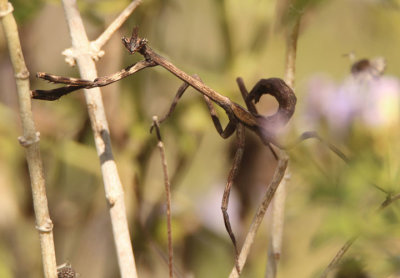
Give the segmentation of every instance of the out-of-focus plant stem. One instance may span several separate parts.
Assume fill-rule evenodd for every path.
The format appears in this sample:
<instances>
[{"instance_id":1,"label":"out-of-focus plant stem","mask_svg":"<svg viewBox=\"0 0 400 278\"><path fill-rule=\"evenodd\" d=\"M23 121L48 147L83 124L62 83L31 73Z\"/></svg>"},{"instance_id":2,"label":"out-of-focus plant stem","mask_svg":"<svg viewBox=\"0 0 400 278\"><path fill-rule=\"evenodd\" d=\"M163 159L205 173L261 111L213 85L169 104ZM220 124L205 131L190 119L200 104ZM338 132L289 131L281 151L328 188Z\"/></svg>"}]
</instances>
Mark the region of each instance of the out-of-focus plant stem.
<instances>
[{"instance_id":1,"label":"out-of-focus plant stem","mask_svg":"<svg viewBox=\"0 0 400 278\"><path fill-rule=\"evenodd\" d=\"M23 131L23 135L18 138L21 144L25 148L31 183L34 209L36 220L36 227L39 233L44 275L47 278L57 278L57 273L55 250L53 236L53 225L49 213L43 169L39 145L39 135L36 130L32 115L29 77L29 73L26 67L20 43L16 22L12 13L12 5L6 0L0 0L0 18L8 46L9 52L15 75L19 102L20 114Z\"/></svg>"},{"instance_id":2,"label":"out-of-focus plant stem","mask_svg":"<svg viewBox=\"0 0 400 278\"><path fill-rule=\"evenodd\" d=\"M137 277L136 269L131 241L129 232L123 191L122 186L112 152L108 124L106 119L100 88L84 89L84 91L98 155L99 156L107 201L108 201L114 240L116 248L121 278L128 278ZM78 65L81 77L88 80L94 80L97 76L96 68L93 60L89 41L86 34L81 17L77 8L76 0L63 0L63 5L72 42L73 55Z\"/></svg>"},{"instance_id":3,"label":"out-of-focus plant stem","mask_svg":"<svg viewBox=\"0 0 400 278\"><path fill-rule=\"evenodd\" d=\"M270 233L270 241L268 251L268 258L267 267L265 275L266 278L275 278L277 274L277 269L281 254L282 248L283 229L284 223L284 216L286 196L286 182L290 176L289 166L286 170L284 178L275 193L272 209L272 217ZM301 18L300 13L295 20L287 38L286 66L285 67L285 81L289 87L294 88L295 73L296 55L298 37Z\"/></svg>"},{"instance_id":4,"label":"out-of-focus plant stem","mask_svg":"<svg viewBox=\"0 0 400 278\"><path fill-rule=\"evenodd\" d=\"M358 234L347 240L344 245L340 248L331 261L325 269L319 278L327 278L331 271L335 269L340 263L345 254L350 248L360 235L361 234ZM384 202L383 201L376 212L380 212L388 206L394 202L400 199L400 194L395 194L397 195L391 196L389 195Z\"/></svg>"},{"instance_id":5,"label":"out-of-focus plant stem","mask_svg":"<svg viewBox=\"0 0 400 278\"><path fill-rule=\"evenodd\" d=\"M256 234L260 225L269 206L276 192L276 191L282 180L286 171L288 163L288 159L287 155L284 151L277 148L273 146L274 150L278 155L279 158L277 168L276 168L271 182L268 186L261 203L257 210L257 211L247 234L239 255L238 262L240 269L242 270L246 262L248 256ZM237 270L236 266L234 266L228 278L238 278L240 275Z\"/></svg>"}]
</instances>

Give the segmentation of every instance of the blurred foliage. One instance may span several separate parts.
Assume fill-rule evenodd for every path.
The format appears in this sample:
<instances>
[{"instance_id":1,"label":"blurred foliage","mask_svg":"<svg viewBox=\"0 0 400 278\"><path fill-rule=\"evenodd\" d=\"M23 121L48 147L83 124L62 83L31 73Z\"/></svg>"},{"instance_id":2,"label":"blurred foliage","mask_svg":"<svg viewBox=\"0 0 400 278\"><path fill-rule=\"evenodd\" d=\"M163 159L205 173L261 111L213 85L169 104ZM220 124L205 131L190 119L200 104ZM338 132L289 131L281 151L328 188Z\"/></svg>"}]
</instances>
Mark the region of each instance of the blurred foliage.
<instances>
[{"instance_id":1,"label":"blurred foliage","mask_svg":"<svg viewBox=\"0 0 400 278\"><path fill-rule=\"evenodd\" d=\"M342 262L337 273L336 272L335 278L366 278L369 276L364 272L362 263L360 261L353 259L349 259Z\"/></svg>"},{"instance_id":2,"label":"blurred foliage","mask_svg":"<svg viewBox=\"0 0 400 278\"><path fill-rule=\"evenodd\" d=\"M44 4L46 0L34 0L30 1L18 0L13 0L9 2L11 2L14 8L14 13L13 13L16 20L19 24L23 24L35 17L39 11L40 11Z\"/></svg>"},{"instance_id":3,"label":"blurred foliage","mask_svg":"<svg viewBox=\"0 0 400 278\"><path fill-rule=\"evenodd\" d=\"M400 77L400 21L398 1L326 0L260 1L211 0L199 1L169 0L153 0L144 2L105 46L106 55L97 64L100 76L113 73L141 58L127 54L120 41L121 36L130 34L133 26L139 25L141 36L148 38L151 46L189 74L198 73L206 84L243 105L235 81L236 76L242 76L249 90L261 78L283 75L285 58L285 36L296 16L302 16L297 58L296 89L298 107L288 129L287 142L305 130L316 129L324 138L344 151L351 159L349 165L343 162L320 143L310 140L290 151L292 176L288 190L284 243L279 277L318 277L342 245L355 234L361 235L350 250L343 263L330 277L380 277L396 277L400 271L399 252L399 205L396 201L380 212L378 207L389 197L399 193L400 165L399 154L399 105L395 99L385 97L376 113L388 119L384 125L372 127L359 119L352 119L345 129L337 130L338 116L331 118L324 116L311 121L306 116L313 112L328 112L324 105L309 105L312 82L322 74L329 80L332 90L341 89L349 78L351 62L342 55L354 51L357 59L383 56L387 62L385 77ZM110 224L97 156L82 94L77 93L51 103L33 101L34 114L41 141L51 215L55 226L55 239L58 264L68 260L82 277L118 277ZM235 147L235 136L223 141L216 132L201 96L190 88L181 99L175 112L162 126L173 190L173 234L176 270L180 277L226 277L233 266L233 250L222 220L220 201ZM102 89L111 132L114 155L125 191L131 232L139 277L165 277L167 272L166 255L166 233L163 177L154 134L149 133L152 115L162 115L166 112L181 82L161 68L151 68ZM5 47L4 37L0 35L0 208L0 277L41 277L40 252L34 221L28 172L23 151L16 139L21 134L13 75ZM77 76L77 70L66 66L60 53L71 44L59 1L31 1L12 1L17 19L33 88L48 88L53 86L34 78L34 72L41 71L68 76ZM276 164L268 150L249 134L243 163L230 200L232 227L241 243ZM90 38L94 39L130 1L124 0L86 0L78 2ZM248 262L243 272L243 277L260 277L264 276L268 237L267 222L260 230ZM267 115L277 107L272 98L264 97L258 109ZM328 96L331 89L324 87L317 91L317 96ZM218 108L223 123L227 122L222 110Z\"/></svg>"}]
</instances>

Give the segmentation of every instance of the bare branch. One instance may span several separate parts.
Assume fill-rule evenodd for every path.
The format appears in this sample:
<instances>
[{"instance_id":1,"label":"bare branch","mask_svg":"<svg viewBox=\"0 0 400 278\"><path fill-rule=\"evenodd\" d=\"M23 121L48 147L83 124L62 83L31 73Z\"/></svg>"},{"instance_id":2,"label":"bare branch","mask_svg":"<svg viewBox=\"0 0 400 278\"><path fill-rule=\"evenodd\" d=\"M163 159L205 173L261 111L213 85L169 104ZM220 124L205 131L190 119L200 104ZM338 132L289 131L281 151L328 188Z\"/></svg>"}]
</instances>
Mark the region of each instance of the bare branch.
<instances>
[{"instance_id":1,"label":"bare branch","mask_svg":"<svg viewBox=\"0 0 400 278\"><path fill-rule=\"evenodd\" d=\"M96 40L91 42L91 46L95 49L96 49L100 50L101 48L110 38L121 26L127 19L137 7L141 4L142 0L133 0L119 15L107 28Z\"/></svg>"},{"instance_id":2,"label":"bare branch","mask_svg":"<svg viewBox=\"0 0 400 278\"><path fill-rule=\"evenodd\" d=\"M278 264L280 260L282 249L282 243L284 222L285 216L284 218L286 195L286 184L289 179L290 175L290 171L288 166L285 172L284 178L282 180L275 194L273 199L273 203L271 209L271 221L269 230L270 234L268 248L268 256L265 277L269 278L272 277L276 277L277 274Z\"/></svg>"},{"instance_id":3,"label":"bare branch","mask_svg":"<svg viewBox=\"0 0 400 278\"><path fill-rule=\"evenodd\" d=\"M128 278L137 277L136 269L131 242L128 226L122 185L118 174L116 164L113 158L109 130L104 110L100 89L94 88L90 90L85 89L85 96L94 135L95 143L101 166L106 198L108 202L114 239L120 272L122 278ZM73 49L89 50L89 42L75 0L63 0L63 4L68 25L72 42ZM95 65L91 57L89 52L81 52L76 58L82 78L88 80L95 80L97 76Z\"/></svg>"},{"instance_id":4,"label":"bare branch","mask_svg":"<svg viewBox=\"0 0 400 278\"><path fill-rule=\"evenodd\" d=\"M265 277L268 278L275 278L277 274L277 270L282 250L282 244L284 220L284 216L286 196L286 183L284 179L276 192L274 198L274 203L272 209L272 214L270 242L268 249L268 256L267 267ZM296 52L301 16L299 14L293 27L290 31L287 41L286 63L285 72L285 81L289 87L294 88L296 57ZM287 167L285 176L290 176L290 171Z\"/></svg>"},{"instance_id":5,"label":"bare branch","mask_svg":"<svg viewBox=\"0 0 400 278\"><path fill-rule=\"evenodd\" d=\"M288 144L284 146L284 149L289 151L289 150L297 145L303 141L309 139L315 139L319 141L328 148L346 163L350 163L350 158L345 154L338 148L336 146L320 137L318 133L314 131L305 131L307 132L303 132L295 142Z\"/></svg>"},{"instance_id":6,"label":"bare branch","mask_svg":"<svg viewBox=\"0 0 400 278\"><path fill-rule=\"evenodd\" d=\"M167 222L168 244L168 255L169 277L172 278L173 276L173 252L172 239L171 216L171 194L169 177L164 145L162 141L160 131L159 124L157 116L153 116L153 125L155 128L158 141L157 145L159 149L162 165L164 177L164 182L166 194L167 214Z\"/></svg>"},{"instance_id":7,"label":"bare branch","mask_svg":"<svg viewBox=\"0 0 400 278\"><path fill-rule=\"evenodd\" d=\"M285 76L285 80L288 85L292 88L294 87L295 75L296 57L297 51L297 45L300 26L301 19L301 15L299 14L287 39L287 48L286 59Z\"/></svg>"},{"instance_id":8,"label":"bare branch","mask_svg":"<svg viewBox=\"0 0 400 278\"><path fill-rule=\"evenodd\" d=\"M285 173L288 163L288 158L285 152L275 147L275 150L279 157L278 164L271 182L268 186L266 193L264 194L262 202L259 207L256 213L252 223L247 234L242 248L239 255L239 265L241 270L245 264L256 234L264 216L266 211L269 206L274 195ZM236 267L233 267L229 277L234 278L240 277Z\"/></svg>"},{"instance_id":9,"label":"bare branch","mask_svg":"<svg viewBox=\"0 0 400 278\"><path fill-rule=\"evenodd\" d=\"M393 196L389 195L385 201L380 205L379 210L380 210L385 208L394 202L400 199L400 194L397 194Z\"/></svg>"},{"instance_id":10,"label":"bare branch","mask_svg":"<svg viewBox=\"0 0 400 278\"><path fill-rule=\"evenodd\" d=\"M20 115L22 123L23 132L23 136L18 138L22 146L26 147L26 157L29 169L32 191L33 202L35 214L36 227L39 232L44 277L49 278L57 278L56 260L53 233L53 225L50 218L46 193L46 188L40 151L39 144L39 134L36 130L32 115L30 94L29 73L25 64L20 43L18 29L12 11L12 5L6 0L0 0L0 18L6 38L7 44L15 75L19 101Z\"/></svg>"},{"instance_id":11,"label":"bare branch","mask_svg":"<svg viewBox=\"0 0 400 278\"><path fill-rule=\"evenodd\" d=\"M331 271L335 268L336 268L339 263L344 255L358 237L359 236L356 236L347 241L340 249L332 260L324 271L320 277L321 278L326 278Z\"/></svg>"}]
</instances>

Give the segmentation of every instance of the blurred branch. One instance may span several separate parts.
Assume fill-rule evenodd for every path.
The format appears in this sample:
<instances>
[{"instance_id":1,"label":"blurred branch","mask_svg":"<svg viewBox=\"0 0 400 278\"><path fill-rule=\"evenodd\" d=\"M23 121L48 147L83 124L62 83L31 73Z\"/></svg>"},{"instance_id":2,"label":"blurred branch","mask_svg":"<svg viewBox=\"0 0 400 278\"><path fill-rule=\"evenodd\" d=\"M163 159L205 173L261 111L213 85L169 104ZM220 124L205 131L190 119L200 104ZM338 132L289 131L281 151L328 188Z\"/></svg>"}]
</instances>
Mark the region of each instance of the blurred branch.
<instances>
[{"instance_id":1,"label":"blurred branch","mask_svg":"<svg viewBox=\"0 0 400 278\"><path fill-rule=\"evenodd\" d=\"M320 277L321 278L326 278L331 271L335 268L336 268L342 258L347 251L352 245L358 237L359 236L355 236L347 241L339 250L332 260L326 268Z\"/></svg>"},{"instance_id":2,"label":"blurred branch","mask_svg":"<svg viewBox=\"0 0 400 278\"><path fill-rule=\"evenodd\" d=\"M389 195L384 202L380 205L379 210L383 209L390 205L392 203L400 199L400 194L397 194L393 196Z\"/></svg>"},{"instance_id":3,"label":"blurred branch","mask_svg":"<svg viewBox=\"0 0 400 278\"><path fill-rule=\"evenodd\" d=\"M169 277L172 278L173 276L173 254L172 239L171 216L171 188L169 179L167 163L165 153L165 149L161 137L159 124L157 116L153 116L153 127L155 127L158 143L157 145L159 149L164 177L164 181L166 196L167 218L167 227L168 249L168 257Z\"/></svg>"},{"instance_id":4,"label":"blurred branch","mask_svg":"<svg viewBox=\"0 0 400 278\"><path fill-rule=\"evenodd\" d=\"M275 278L277 274L277 270L282 250L282 241L283 235L284 217L286 194L286 178L285 178L277 190L274 197L274 201L272 209L272 215L270 241L268 248L268 254L267 267L265 275L266 278ZM294 88L296 58L297 45L301 16L299 14L287 38L287 47L285 73L285 81L289 87ZM286 170L285 177L289 177L290 175L290 171L288 167Z\"/></svg>"},{"instance_id":5,"label":"blurred branch","mask_svg":"<svg viewBox=\"0 0 400 278\"><path fill-rule=\"evenodd\" d=\"M292 89L294 86L295 77L295 73L297 46L298 39L301 17L301 15L299 15L296 20L292 29L287 39L287 51L286 58L285 77L285 81Z\"/></svg>"},{"instance_id":6,"label":"blurred branch","mask_svg":"<svg viewBox=\"0 0 400 278\"><path fill-rule=\"evenodd\" d=\"M271 208L272 212L272 217L270 227L270 231L268 249L268 257L267 261L265 277L270 278L276 277L277 273L278 264L280 259L282 248L282 244L284 221L284 217L286 194L286 184L290 176L290 172L289 168L287 168L283 179L276 192L275 192L273 204Z\"/></svg>"},{"instance_id":7,"label":"blurred branch","mask_svg":"<svg viewBox=\"0 0 400 278\"><path fill-rule=\"evenodd\" d=\"M94 136L97 151L100 161L104 184L106 197L109 207L114 238L121 277L125 278L132 277L137 277L136 269L127 220L124 199L124 194L113 156L111 147L111 143L108 125L99 88L95 88L90 90L85 89L85 96ZM63 4L72 42L72 49L76 50L77 55L75 58L79 67L80 75L86 79L96 79L97 73L90 51L90 43L87 37L75 0L63 0Z\"/></svg>"},{"instance_id":8,"label":"blurred branch","mask_svg":"<svg viewBox=\"0 0 400 278\"><path fill-rule=\"evenodd\" d=\"M264 194L262 202L259 207L256 213L252 223L247 234L243 245L239 255L238 263L241 270L245 264L256 234L261 223L274 195L284 176L288 163L288 159L287 154L283 151L275 147L271 146L278 155L279 159L278 164L271 182L268 186L265 194ZM232 278L236 278L240 275L238 272L236 267L233 267L229 277Z\"/></svg>"},{"instance_id":9,"label":"blurred branch","mask_svg":"<svg viewBox=\"0 0 400 278\"><path fill-rule=\"evenodd\" d=\"M331 271L336 268L343 257L344 255L356 240L358 239L359 235L356 235L350 239L342 246L329 264L321 275L320 278L326 278ZM377 213L378 212L385 208L394 202L400 199L400 194L395 194L397 195L391 196L389 195L384 202L382 202L378 209Z\"/></svg>"},{"instance_id":10,"label":"blurred branch","mask_svg":"<svg viewBox=\"0 0 400 278\"><path fill-rule=\"evenodd\" d=\"M101 48L110 38L121 26L138 6L141 4L142 0L133 0L119 15L107 28L96 40L91 42L91 46L95 49L96 49L100 50Z\"/></svg>"},{"instance_id":11,"label":"blurred branch","mask_svg":"<svg viewBox=\"0 0 400 278\"><path fill-rule=\"evenodd\" d=\"M65 60L70 66L74 66L76 57L79 56L82 50L90 54L93 60L98 61L105 53L101 49L104 45L111 37L121 26L138 6L141 4L142 0L133 0L119 15L107 28L97 39L89 43L86 50L73 48L74 47L63 50L62 54L66 56Z\"/></svg>"},{"instance_id":12,"label":"blurred branch","mask_svg":"<svg viewBox=\"0 0 400 278\"><path fill-rule=\"evenodd\" d=\"M39 232L40 243L42 256L44 277L49 278L57 278L57 271L53 233L53 225L49 213L45 182L39 144L39 134L36 130L32 115L29 78L29 73L26 67L20 43L17 26L14 17L12 13L13 9L12 5L6 0L0 0L0 17L7 43L11 60L14 70L17 88L19 103L21 122L22 120L23 136L18 138L19 142L26 150L26 157L29 169L36 222L36 227Z\"/></svg>"}]
</instances>

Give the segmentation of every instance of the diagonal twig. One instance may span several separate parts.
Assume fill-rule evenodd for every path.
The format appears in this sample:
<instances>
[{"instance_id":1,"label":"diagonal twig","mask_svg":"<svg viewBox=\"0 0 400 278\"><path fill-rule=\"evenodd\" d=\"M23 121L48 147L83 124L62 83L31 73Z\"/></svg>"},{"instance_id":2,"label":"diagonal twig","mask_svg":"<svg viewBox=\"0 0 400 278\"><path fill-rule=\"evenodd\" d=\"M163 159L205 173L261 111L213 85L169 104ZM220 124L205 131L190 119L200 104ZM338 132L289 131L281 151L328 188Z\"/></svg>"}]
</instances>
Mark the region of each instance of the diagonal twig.
<instances>
[{"instance_id":1,"label":"diagonal twig","mask_svg":"<svg viewBox=\"0 0 400 278\"><path fill-rule=\"evenodd\" d=\"M379 210L381 210L385 208L391 204L392 203L400 199L400 194L397 194L393 196L389 195L384 202L380 205Z\"/></svg>"},{"instance_id":2,"label":"diagonal twig","mask_svg":"<svg viewBox=\"0 0 400 278\"><path fill-rule=\"evenodd\" d=\"M344 255L352 245L358 237L359 236L355 236L348 240L339 250L335 255L331 262L329 264L321 275L320 278L326 278L331 271L335 268L336 268L339 263Z\"/></svg>"},{"instance_id":3,"label":"diagonal twig","mask_svg":"<svg viewBox=\"0 0 400 278\"><path fill-rule=\"evenodd\" d=\"M118 16L107 28L96 40L91 42L92 47L96 49L101 49L101 48L111 37L121 26L128 18L137 7L141 4L142 0L133 0Z\"/></svg>"},{"instance_id":4,"label":"diagonal twig","mask_svg":"<svg viewBox=\"0 0 400 278\"><path fill-rule=\"evenodd\" d=\"M274 150L278 155L279 159L278 164L271 182L268 187L266 193L264 194L262 202L259 207L256 213L252 223L247 234L239 255L238 262L241 270L245 264L256 234L265 214L278 187L281 181L284 176L288 163L288 158L285 152L273 146ZM238 278L239 274L236 267L233 267L231 272L229 278Z\"/></svg>"}]
</instances>

